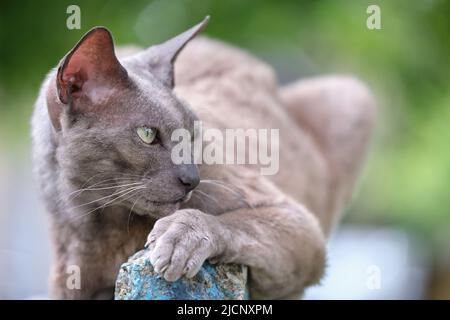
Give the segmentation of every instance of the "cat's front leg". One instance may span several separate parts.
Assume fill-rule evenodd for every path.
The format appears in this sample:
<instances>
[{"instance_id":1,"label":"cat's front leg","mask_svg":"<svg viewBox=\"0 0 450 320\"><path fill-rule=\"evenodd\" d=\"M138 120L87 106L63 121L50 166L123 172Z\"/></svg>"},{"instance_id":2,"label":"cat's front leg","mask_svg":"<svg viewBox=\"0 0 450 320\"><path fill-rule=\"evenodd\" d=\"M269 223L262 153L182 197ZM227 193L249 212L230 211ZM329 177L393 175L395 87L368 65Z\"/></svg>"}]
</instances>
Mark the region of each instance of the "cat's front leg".
<instances>
[{"instance_id":1,"label":"cat's front leg","mask_svg":"<svg viewBox=\"0 0 450 320\"><path fill-rule=\"evenodd\" d=\"M185 274L189 278L195 276L200 269L204 261L219 254L223 251L223 234L227 230L221 230L221 226L216 217L207 214L195 209L185 209L177 211L173 214L167 217L162 218L157 221L148 237L147 243L150 249L150 260L154 267L155 271L162 274L167 281L175 281Z\"/></svg>"},{"instance_id":2,"label":"cat's front leg","mask_svg":"<svg viewBox=\"0 0 450 320\"><path fill-rule=\"evenodd\" d=\"M299 297L304 288L317 282L322 274L325 260L325 240L317 220L305 207L294 203L285 203L256 208L245 208L225 213L218 216L209 215L194 209L179 210L172 215L158 220L148 238L151 254L150 258L155 270L163 275L166 280L173 281L184 275L191 277L197 273L206 259L210 258L221 263L236 263L250 266L250 290L253 298L274 298Z\"/></svg>"}]
</instances>

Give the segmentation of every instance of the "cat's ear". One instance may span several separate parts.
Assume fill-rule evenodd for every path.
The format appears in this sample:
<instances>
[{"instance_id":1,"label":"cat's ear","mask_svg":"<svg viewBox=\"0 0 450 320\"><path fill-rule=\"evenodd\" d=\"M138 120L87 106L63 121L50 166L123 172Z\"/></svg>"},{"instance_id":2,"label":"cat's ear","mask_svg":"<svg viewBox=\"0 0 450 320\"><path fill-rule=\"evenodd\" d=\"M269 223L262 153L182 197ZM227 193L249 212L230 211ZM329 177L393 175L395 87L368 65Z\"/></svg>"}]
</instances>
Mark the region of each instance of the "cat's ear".
<instances>
[{"instance_id":1,"label":"cat's ear","mask_svg":"<svg viewBox=\"0 0 450 320\"><path fill-rule=\"evenodd\" d=\"M184 32L159 45L152 46L143 52L141 58L143 57L152 74L170 88L174 88L174 63L178 55L185 45L199 33L207 24L209 20L209 16L206 16L203 21Z\"/></svg>"},{"instance_id":2,"label":"cat's ear","mask_svg":"<svg viewBox=\"0 0 450 320\"><path fill-rule=\"evenodd\" d=\"M112 37L109 31L103 27L95 27L84 35L74 48L63 58L58 68L56 80L58 97L63 104L67 104L80 98L85 96L91 99L99 87L104 88L123 78L127 77L127 73L118 60L114 52L114 46Z\"/></svg>"}]
</instances>

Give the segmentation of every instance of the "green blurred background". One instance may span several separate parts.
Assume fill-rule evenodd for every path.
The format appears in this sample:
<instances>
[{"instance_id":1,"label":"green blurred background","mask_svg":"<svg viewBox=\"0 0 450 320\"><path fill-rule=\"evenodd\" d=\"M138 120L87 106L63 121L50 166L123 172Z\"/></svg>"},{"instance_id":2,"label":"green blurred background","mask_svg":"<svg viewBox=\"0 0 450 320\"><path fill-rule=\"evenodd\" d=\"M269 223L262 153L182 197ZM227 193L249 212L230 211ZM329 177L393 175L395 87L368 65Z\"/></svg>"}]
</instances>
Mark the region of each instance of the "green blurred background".
<instances>
[{"instance_id":1,"label":"green blurred background","mask_svg":"<svg viewBox=\"0 0 450 320\"><path fill-rule=\"evenodd\" d=\"M359 189L345 219L347 223L394 226L414 235L426 249L432 262L432 286L427 297L450 297L450 275L445 270L449 270L450 215L450 62L450 2L442 0L414 1L299 1L197 0L175 1L150 0L124 1L2 1L0 3L0 166L2 159L28 163L30 146L29 123L33 103L45 74L53 67L87 30L96 25L103 25L110 28L118 45L131 43L146 46L167 39L199 21L208 13L212 18L205 32L208 36L215 37L242 47L271 63L277 70L282 83L298 78L327 73L352 73L366 81L375 93L380 109L375 142ZM369 30L366 26L367 6L375 3L381 7L382 30ZM81 30L67 30L66 25L66 7L76 3L81 9Z\"/></svg>"}]
</instances>

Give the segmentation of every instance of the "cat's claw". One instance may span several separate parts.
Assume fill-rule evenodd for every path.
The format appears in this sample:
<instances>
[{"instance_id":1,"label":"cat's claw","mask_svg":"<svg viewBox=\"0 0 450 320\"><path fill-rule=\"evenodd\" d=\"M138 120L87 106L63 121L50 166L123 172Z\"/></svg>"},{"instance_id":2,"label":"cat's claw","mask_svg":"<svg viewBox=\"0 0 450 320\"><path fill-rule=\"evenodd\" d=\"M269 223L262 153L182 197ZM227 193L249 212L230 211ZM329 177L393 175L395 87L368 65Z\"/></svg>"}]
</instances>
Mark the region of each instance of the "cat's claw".
<instances>
[{"instance_id":1,"label":"cat's claw","mask_svg":"<svg viewBox=\"0 0 450 320\"><path fill-rule=\"evenodd\" d=\"M176 211L173 215L162 218L156 222L153 229L149 235L147 243L150 250L150 260L156 272L161 274L168 281L175 281L184 276L191 278L197 274L205 260L218 254L218 241L216 231L218 222L216 218L194 209L184 209Z\"/></svg>"}]
</instances>

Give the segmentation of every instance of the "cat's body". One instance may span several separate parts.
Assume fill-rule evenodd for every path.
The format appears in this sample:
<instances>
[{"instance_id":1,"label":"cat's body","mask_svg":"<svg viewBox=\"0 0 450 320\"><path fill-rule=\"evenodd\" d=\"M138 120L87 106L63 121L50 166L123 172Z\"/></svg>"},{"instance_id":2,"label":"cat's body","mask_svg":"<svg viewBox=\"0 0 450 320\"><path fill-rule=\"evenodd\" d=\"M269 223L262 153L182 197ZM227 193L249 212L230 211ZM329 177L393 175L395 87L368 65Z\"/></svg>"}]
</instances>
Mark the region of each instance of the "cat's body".
<instances>
[{"instance_id":1,"label":"cat's body","mask_svg":"<svg viewBox=\"0 0 450 320\"><path fill-rule=\"evenodd\" d=\"M152 250L154 266L171 282L184 274L193 276L205 259L245 264L250 267L250 287L253 297L275 298L294 297L302 292L304 288L318 281L323 271L325 256L325 239L350 195L363 160L372 127L374 108L373 101L367 89L357 81L348 77L331 77L308 80L280 89L273 71L269 66L241 51L216 41L201 38L192 41L180 55L175 68L176 95L190 106L173 101L170 91L154 83L149 89L149 100L140 90L137 101L121 91L130 92L136 87L145 88L146 71L138 66L145 57L143 53L122 59L121 63L128 72L127 81L113 75L120 72L113 57L108 67L96 69L90 65L95 61L76 52L47 78L36 104L33 119L34 158L36 171L51 219L54 260L51 275L51 295L56 298L94 298L111 296L119 265L148 242ZM202 181L190 198L179 199L178 185L170 185L175 167L158 162L162 152L155 158L149 157L150 166L144 164L145 154L129 155L141 152L140 147L131 146L120 124L134 121L117 111L128 100L127 112L141 103L171 114L172 118L162 121L160 115L152 115L165 125L190 127L193 120L200 118L205 128L280 128L280 171L274 176L261 176L257 165L200 165L199 170ZM159 199L172 192L174 196L163 203L124 196L123 203L107 203L111 184L97 184L105 190L76 192L95 181L96 172L109 172L111 163L127 172L116 180L139 187L130 191L132 197L135 192L162 193L154 197ZM84 73L78 78L85 82L74 90L65 91L64 75L65 67L72 68L71 64L81 64ZM81 267L81 290L69 289L67 268L70 264ZM95 75L101 72L112 72L113 85L104 85ZM90 107L73 113L62 110L60 106L79 110L84 107L83 95L89 98ZM99 132L95 126L100 126L113 140L98 139ZM142 174L150 182L141 189L136 176ZM151 171L159 166L165 167L163 176ZM98 32L85 41L102 39L103 35ZM110 88L107 96L101 96L105 87ZM97 84L95 93L87 90ZM105 207L95 211L99 204Z\"/></svg>"}]
</instances>

